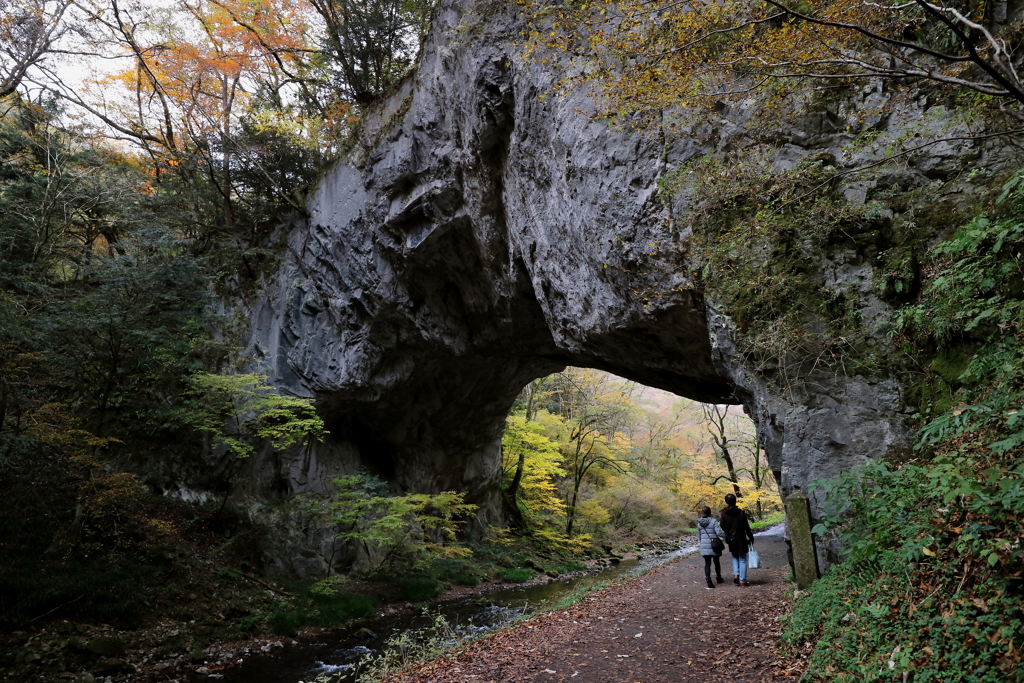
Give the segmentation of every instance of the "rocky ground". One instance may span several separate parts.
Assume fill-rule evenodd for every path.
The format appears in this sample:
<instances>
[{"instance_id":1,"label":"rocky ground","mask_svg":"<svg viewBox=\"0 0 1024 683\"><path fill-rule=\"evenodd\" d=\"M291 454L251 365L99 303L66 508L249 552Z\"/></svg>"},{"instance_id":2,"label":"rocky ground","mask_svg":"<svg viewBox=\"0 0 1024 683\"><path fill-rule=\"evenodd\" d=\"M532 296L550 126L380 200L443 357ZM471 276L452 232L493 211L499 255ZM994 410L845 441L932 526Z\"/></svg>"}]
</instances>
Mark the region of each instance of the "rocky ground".
<instances>
[{"instance_id":1,"label":"rocky ground","mask_svg":"<svg viewBox=\"0 0 1024 683\"><path fill-rule=\"evenodd\" d=\"M724 557L727 582L709 591L703 581L703 561L697 556L686 557L659 568L634 581L607 587L569 608L532 617L512 628L471 644L457 654L429 662L394 681L405 683L463 683L470 681L497 683L532 681L584 683L696 681L715 682L792 680L802 672L799 663L783 660L775 653L781 615L787 610L788 570L784 542L779 535L764 535L756 543L766 568L750 571L750 588L734 586L728 573L728 551Z\"/></svg>"},{"instance_id":2,"label":"rocky ground","mask_svg":"<svg viewBox=\"0 0 1024 683\"><path fill-rule=\"evenodd\" d=\"M247 656L272 652L291 640L277 638L218 644L189 651L180 646L181 626L174 623L162 623L138 631L125 631L102 625L92 626L59 622L31 635L25 632L16 632L7 640L0 654L5 665L0 681L75 681L81 683L125 683L139 681L167 681L187 678L193 674L211 674Z\"/></svg>"}]
</instances>

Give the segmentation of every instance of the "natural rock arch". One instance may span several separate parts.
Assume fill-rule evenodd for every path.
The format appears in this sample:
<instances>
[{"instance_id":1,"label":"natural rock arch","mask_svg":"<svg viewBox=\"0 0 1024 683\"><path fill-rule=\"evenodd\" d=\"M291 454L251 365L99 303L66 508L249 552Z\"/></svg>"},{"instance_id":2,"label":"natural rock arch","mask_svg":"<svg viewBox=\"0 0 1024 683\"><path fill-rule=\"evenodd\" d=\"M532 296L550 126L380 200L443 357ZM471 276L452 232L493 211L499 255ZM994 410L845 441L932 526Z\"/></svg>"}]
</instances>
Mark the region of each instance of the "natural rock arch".
<instances>
[{"instance_id":1,"label":"natural rock arch","mask_svg":"<svg viewBox=\"0 0 1024 683\"><path fill-rule=\"evenodd\" d=\"M685 258L686 231L673 217L673 207L660 198L658 182L668 170L710 148L685 137L671 142L614 128L578 113L590 106L584 92L541 99L555 76L543 67L520 57L512 45L521 25L514 9L495 10L485 17L455 0L443 2L415 74L365 122L359 147L325 177L309 201L310 217L290 231L286 259L251 309L252 353L282 390L315 398L332 434L328 442L283 461L249 463L251 489L276 485L289 491L322 490L334 475L364 466L387 477L401 490L464 489L491 519L498 514L497 479L504 415L525 383L570 364L598 368L699 401L743 404L755 422L783 491L885 452L906 442L898 384L890 380L843 379L794 401L745 370L731 343L731 324L692 287L678 261ZM716 144L725 147L741 128L723 128Z\"/></svg>"}]
</instances>

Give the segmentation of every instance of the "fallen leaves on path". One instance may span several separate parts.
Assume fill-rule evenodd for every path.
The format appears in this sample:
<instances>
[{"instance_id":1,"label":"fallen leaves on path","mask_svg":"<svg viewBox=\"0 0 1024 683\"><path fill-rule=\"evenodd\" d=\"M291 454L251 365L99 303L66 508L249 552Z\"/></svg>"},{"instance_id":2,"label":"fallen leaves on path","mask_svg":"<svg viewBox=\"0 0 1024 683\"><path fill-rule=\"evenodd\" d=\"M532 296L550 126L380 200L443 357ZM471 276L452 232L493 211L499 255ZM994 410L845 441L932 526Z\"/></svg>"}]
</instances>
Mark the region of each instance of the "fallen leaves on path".
<instances>
[{"instance_id":1,"label":"fallen leaves on path","mask_svg":"<svg viewBox=\"0 0 1024 683\"><path fill-rule=\"evenodd\" d=\"M775 653L780 627L779 618L786 610L783 553L774 549L774 568L751 572L752 587L742 588L727 582L712 590L705 590L701 558L685 557L626 583L594 591L573 607L534 616L505 631L495 633L458 651L426 663L395 679L393 683L440 683L541 681L583 683L651 683L696 680L702 683L752 681L795 681L803 668L780 660Z\"/></svg>"}]
</instances>

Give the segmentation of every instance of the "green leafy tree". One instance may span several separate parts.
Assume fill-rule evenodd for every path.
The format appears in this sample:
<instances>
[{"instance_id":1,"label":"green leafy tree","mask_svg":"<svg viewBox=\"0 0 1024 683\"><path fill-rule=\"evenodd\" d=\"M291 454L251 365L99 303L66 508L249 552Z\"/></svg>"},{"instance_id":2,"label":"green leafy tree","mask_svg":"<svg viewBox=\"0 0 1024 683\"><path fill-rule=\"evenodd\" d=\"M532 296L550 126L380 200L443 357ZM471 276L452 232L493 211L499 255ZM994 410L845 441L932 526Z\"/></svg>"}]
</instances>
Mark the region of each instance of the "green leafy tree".
<instances>
[{"instance_id":1,"label":"green leafy tree","mask_svg":"<svg viewBox=\"0 0 1024 683\"><path fill-rule=\"evenodd\" d=\"M256 450L256 443L265 442L275 449L281 450L297 444L309 443L322 440L325 434L323 421L316 413L312 400L283 395L266 383L267 376L253 373L236 375L198 372L189 377L178 414L182 421L197 431L211 437L212 447L215 451L222 449L229 459L220 479L224 494L216 514L217 520L226 506L233 489L235 469L239 461L252 455Z\"/></svg>"},{"instance_id":2,"label":"green leafy tree","mask_svg":"<svg viewBox=\"0 0 1024 683\"><path fill-rule=\"evenodd\" d=\"M13 101L0 115L0 207L0 246L3 256L0 266L0 278L8 288L20 289L80 279L81 269L97 259L116 252L120 235L126 228L155 223L152 216L142 216L147 178L129 159L114 150L95 145L60 124L61 112L51 104L39 105Z\"/></svg>"},{"instance_id":3,"label":"green leafy tree","mask_svg":"<svg viewBox=\"0 0 1024 683\"><path fill-rule=\"evenodd\" d=\"M565 476L566 472L560 465L562 457L558 444L550 440L545 434L560 419L541 410L538 421L528 420L525 415L510 415L507 419L505 432L502 439L502 471L503 491L507 501L507 508L519 514L515 520L520 529L524 529L539 516L548 513L564 514L564 505L558 497L554 478Z\"/></svg>"},{"instance_id":4,"label":"green leafy tree","mask_svg":"<svg viewBox=\"0 0 1024 683\"><path fill-rule=\"evenodd\" d=\"M325 434L323 421L316 413L312 400L282 395L266 382L268 376L256 374L225 375L200 372L189 378L188 402L183 414L184 421L198 431L212 435L214 448L224 448L228 454L238 458L250 457L255 451L254 443L266 439L276 450L313 440L322 440Z\"/></svg>"},{"instance_id":5,"label":"green leafy tree","mask_svg":"<svg viewBox=\"0 0 1024 683\"><path fill-rule=\"evenodd\" d=\"M173 412L167 409L182 388L182 377L201 364L193 339L205 335L206 280L196 260L187 258L185 243L164 231L148 228L120 238L115 256L96 260L81 270L85 285L80 296L58 301L50 310L54 317L52 334L71 373L81 407L90 415L94 433L102 435L110 431L151 432L168 424Z\"/></svg>"},{"instance_id":6,"label":"green leafy tree","mask_svg":"<svg viewBox=\"0 0 1024 683\"><path fill-rule=\"evenodd\" d=\"M435 4L430 0L309 0L312 6L325 23L327 39L322 53L339 76L334 82L357 103L364 104L371 102L386 92L412 66Z\"/></svg>"},{"instance_id":7,"label":"green leafy tree","mask_svg":"<svg viewBox=\"0 0 1024 683\"><path fill-rule=\"evenodd\" d=\"M434 558L469 556L471 550L453 543L464 521L476 511L478 506L464 502L464 494L451 491L434 494L409 494L397 496L387 495L387 484L372 475L364 474L339 478L333 481L339 490L333 505L335 516L333 520L342 530L338 537L344 542L362 544L373 561L373 572L398 565L416 566Z\"/></svg>"},{"instance_id":8,"label":"green leafy tree","mask_svg":"<svg viewBox=\"0 0 1024 683\"><path fill-rule=\"evenodd\" d=\"M194 340L207 335L208 280L189 243L166 221L147 175L129 158L61 126L57 109L20 103L8 108L0 118L0 295L0 344L6 351L2 417L17 420L30 401L36 406L58 400L69 404L93 433L144 436L169 428L169 411L182 387L181 377L216 359L204 358Z\"/></svg>"}]
</instances>

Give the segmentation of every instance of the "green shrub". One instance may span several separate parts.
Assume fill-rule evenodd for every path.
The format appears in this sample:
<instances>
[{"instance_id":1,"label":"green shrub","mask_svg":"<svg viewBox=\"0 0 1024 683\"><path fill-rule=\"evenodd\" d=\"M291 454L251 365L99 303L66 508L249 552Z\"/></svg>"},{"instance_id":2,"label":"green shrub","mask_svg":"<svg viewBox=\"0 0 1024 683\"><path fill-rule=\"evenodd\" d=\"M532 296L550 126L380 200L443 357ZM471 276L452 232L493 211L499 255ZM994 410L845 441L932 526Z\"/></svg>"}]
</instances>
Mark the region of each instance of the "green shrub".
<instances>
[{"instance_id":1,"label":"green shrub","mask_svg":"<svg viewBox=\"0 0 1024 683\"><path fill-rule=\"evenodd\" d=\"M298 629L308 621L308 616L304 611L288 606L282 606L282 607L270 613L267 619L268 624L273 633L284 636L293 636L297 635Z\"/></svg>"},{"instance_id":2,"label":"green shrub","mask_svg":"<svg viewBox=\"0 0 1024 683\"><path fill-rule=\"evenodd\" d=\"M497 571L500 576L507 581L513 583L522 583L528 581L534 577L534 573L533 570L525 568L499 568Z\"/></svg>"},{"instance_id":3,"label":"green shrub","mask_svg":"<svg viewBox=\"0 0 1024 683\"><path fill-rule=\"evenodd\" d=\"M458 575L453 578L453 582L458 585L469 586L477 586L483 581L479 576L467 573Z\"/></svg>"},{"instance_id":4,"label":"green shrub","mask_svg":"<svg viewBox=\"0 0 1024 683\"><path fill-rule=\"evenodd\" d=\"M443 579L448 579L467 572L471 566L469 562L460 558L438 558L433 560L425 570L425 573L436 578Z\"/></svg>"},{"instance_id":5,"label":"green shrub","mask_svg":"<svg viewBox=\"0 0 1024 683\"><path fill-rule=\"evenodd\" d=\"M370 617L374 615L379 604L378 599L371 595L338 595L336 596L314 596L313 603L317 613L313 621L322 628L335 628L348 619Z\"/></svg>"},{"instance_id":6,"label":"green shrub","mask_svg":"<svg viewBox=\"0 0 1024 683\"><path fill-rule=\"evenodd\" d=\"M441 594L442 588L440 582L435 579L426 577L408 577L404 578L399 578L396 582L400 588L400 598L416 602L429 600Z\"/></svg>"},{"instance_id":7,"label":"green shrub","mask_svg":"<svg viewBox=\"0 0 1024 683\"><path fill-rule=\"evenodd\" d=\"M217 578L223 581L228 582L236 581L242 577L242 571L227 567L222 567L217 573Z\"/></svg>"},{"instance_id":8,"label":"green shrub","mask_svg":"<svg viewBox=\"0 0 1024 683\"><path fill-rule=\"evenodd\" d=\"M245 634L253 633L259 630L260 625L264 619L263 615L256 614L242 617L238 622L238 627L241 632Z\"/></svg>"},{"instance_id":9,"label":"green shrub","mask_svg":"<svg viewBox=\"0 0 1024 683\"><path fill-rule=\"evenodd\" d=\"M587 569L587 565L577 561L569 560L561 564L546 566L546 570L560 574L583 570Z\"/></svg>"},{"instance_id":10,"label":"green shrub","mask_svg":"<svg viewBox=\"0 0 1024 683\"><path fill-rule=\"evenodd\" d=\"M465 494L449 491L433 495L424 494L386 495L387 484L373 475L361 474L356 476L340 477L333 482L339 489L332 507L336 515L332 520L343 531L337 537L345 543L356 542L372 545L380 550L379 561L372 571L376 573L400 567L422 569L438 559L463 557L471 555L471 550L455 543L458 532L469 516L476 511L477 505L464 503Z\"/></svg>"},{"instance_id":11,"label":"green shrub","mask_svg":"<svg viewBox=\"0 0 1024 683\"><path fill-rule=\"evenodd\" d=\"M835 568L812 586L806 595L797 599L791 614L785 618L784 644L803 652L804 643L814 644L806 679L845 683L860 681L890 680L937 681L961 681L969 671L971 682L992 683L1011 680L1018 665L1006 644L1020 641L1022 633L1021 600L1008 592L1006 584L993 579L968 594L958 586L963 578L959 565L940 564L928 572L932 592L921 596L907 579L907 563L895 553L887 550L871 562L847 563ZM986 599L978 598L979 588L985 592Z\"/></svg>"}]
</instances>

